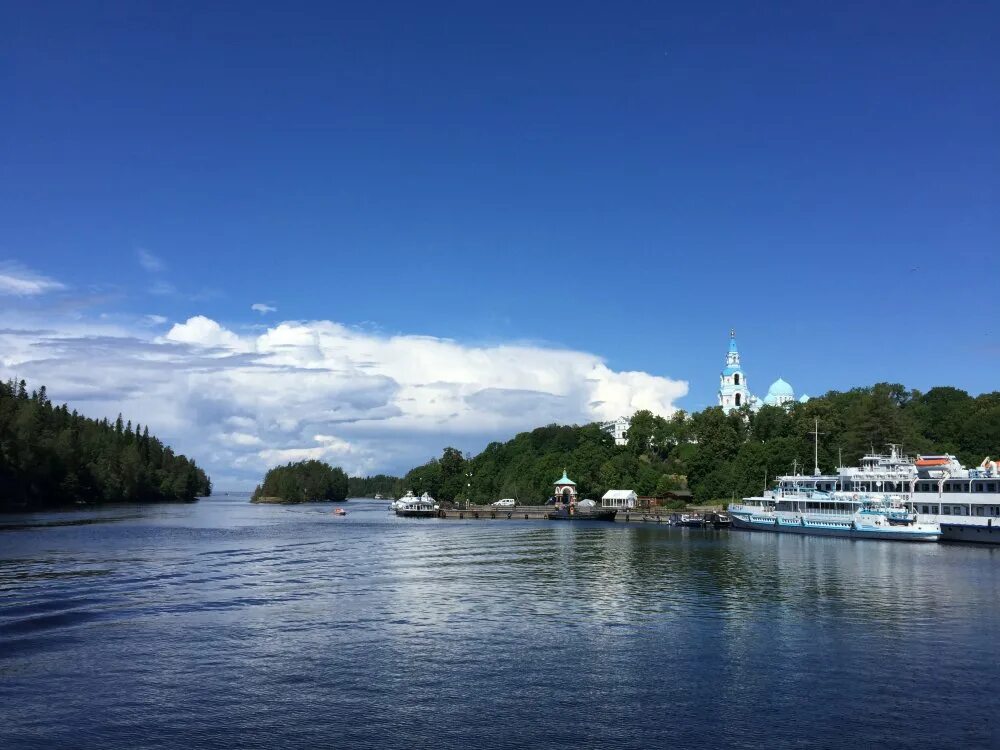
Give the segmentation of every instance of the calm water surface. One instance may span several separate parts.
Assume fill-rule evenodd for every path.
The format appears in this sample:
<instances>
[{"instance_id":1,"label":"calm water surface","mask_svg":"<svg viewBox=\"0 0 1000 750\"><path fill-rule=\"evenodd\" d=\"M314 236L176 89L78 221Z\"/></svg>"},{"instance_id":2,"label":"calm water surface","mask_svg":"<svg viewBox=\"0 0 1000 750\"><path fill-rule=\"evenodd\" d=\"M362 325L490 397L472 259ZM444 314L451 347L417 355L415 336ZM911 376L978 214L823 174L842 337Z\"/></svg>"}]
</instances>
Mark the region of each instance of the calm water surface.
<instances>
[{"instance_id":1,"label":"calm water surface","mask_svg":"<svg viewBox=\"0 0 1000 750\"><path fill-rule=\"evenodd\" d=\"M891 543L617 525L395 519L381 502L351 501L347 518L332 517L329 506L250 506L244 497L222 497L193 504L0 517L0 748L271 748L304 747L412 748L885 747L1000 747L1000 549Z\"/></svg>"}]
</instances>

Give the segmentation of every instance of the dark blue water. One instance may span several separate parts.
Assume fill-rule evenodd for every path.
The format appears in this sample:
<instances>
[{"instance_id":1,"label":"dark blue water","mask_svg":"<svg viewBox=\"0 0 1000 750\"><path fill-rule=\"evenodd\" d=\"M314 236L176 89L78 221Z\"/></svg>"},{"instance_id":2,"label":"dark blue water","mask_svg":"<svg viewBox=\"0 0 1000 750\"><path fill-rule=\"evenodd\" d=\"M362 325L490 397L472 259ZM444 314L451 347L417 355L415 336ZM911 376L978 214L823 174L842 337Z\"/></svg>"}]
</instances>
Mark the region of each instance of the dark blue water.
<instances>
[{"instance_id":1,"label":"dark blue water","mask_svg":"<svg viewBox=\"0 0 1000 750\"><path fill-rule=\"evenodd\" d=\"M906 544L616 525L395 519L380 502L351 501L347 518L332 517L329 506L251 506L243 499L220 498L196 504L0 517L0 748L647 748L651 747L884 748L998 747L1000 711L1000 549Z\"/></svg>"}]
</instances>

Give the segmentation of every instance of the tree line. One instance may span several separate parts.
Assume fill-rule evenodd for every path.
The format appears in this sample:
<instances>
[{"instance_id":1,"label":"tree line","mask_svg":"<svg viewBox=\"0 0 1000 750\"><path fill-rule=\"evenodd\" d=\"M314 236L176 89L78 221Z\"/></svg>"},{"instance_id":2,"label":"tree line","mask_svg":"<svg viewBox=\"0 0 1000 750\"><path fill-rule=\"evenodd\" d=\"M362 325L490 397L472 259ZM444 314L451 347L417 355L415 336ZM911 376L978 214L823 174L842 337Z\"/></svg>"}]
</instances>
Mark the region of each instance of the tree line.
<instances>
[{"instance_id":1,"label":"tree line","mask_svg":"<svg viewBox=\"0 0 1000 750\"><path fill-rule=\"evenodd\" d=\"M728 501L760 492L779 475L813 470L815 423L819 421L819 467L826 473L834 472L839 465L854 465L867 451L886 451L889 443L900 444L907 453L953 453L968 467L1000 452L1000 391L974 397L957 388L937 387L923 393L898 384L883 383L842 392L832 391L824 396L786 407L764 406L756 413L746 407L727 414L718 406L690 414L680 411L667 419L642 410L632 416L627 445L620 446L597 424L578 426L551 425L520 434L505 442L493 442L473 458L449 446L440 457L411 470L393 487L396 494L404 490L427 491L440 500L471 500L479 504L510 496L524 503L540 503L552 493L552 485L566 467L583 497L599 498L609 489L633 489L641 496L663 496L672 491L690 489L696 502Z\"/></svg>"},{"instance_id":2,"label":"tree line","mask_svg":"<svg viewBox=\"0 0 1000 750\"><path fill-rule=\"evenodd\" d=\"M387 497L397 497L406 491L401 489L401 478L383 474L373 476L357 477L349 477L348 497L373 497L377 494Z\"/></svg>"},{"instance_id":3,"label":"tree line","mask_svg":"<svg viewBox=\"0 0 1000 750\"><path fill-rule=\"evenodd\" d=\"M29 393L25 381L0 383L0 510L40 509L83 503L188 501L211 493L210 479L193 461L175 453L150 433L148 427L124 422L121 415L114 421L90 419L68 409L67 405L52 405L43 386Z\"/></svg>"}]
</instances>

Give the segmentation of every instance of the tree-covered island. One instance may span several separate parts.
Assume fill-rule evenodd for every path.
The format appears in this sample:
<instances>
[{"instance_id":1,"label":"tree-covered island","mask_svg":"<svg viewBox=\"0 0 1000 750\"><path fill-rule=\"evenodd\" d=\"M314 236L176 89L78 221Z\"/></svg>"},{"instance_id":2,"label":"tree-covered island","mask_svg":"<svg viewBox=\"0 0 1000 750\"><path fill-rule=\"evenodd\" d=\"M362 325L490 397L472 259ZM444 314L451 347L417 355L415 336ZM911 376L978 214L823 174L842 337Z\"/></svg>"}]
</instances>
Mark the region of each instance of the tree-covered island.
<instances>
[{"instance_id":1,"label":"tree-covered island","mask_svg":"<svg viewBox=\"0 0 1000 750\"><path fill-rule=\"evenodd\" d=\"M190 501L212 493L209 478L192 460L176 454L150 433L148 427L123 421L121 414L114 422L86 418L64 405L55 406L49 399L44 386L29 393L25 381L0 383L0 511L40 510L78 504Z\"/></svg>"},{"instance_id":2,"label":"tree-covered island","mask_svg":"<svg viewBox=\"0 0 1000 750\"><path fill-rule=\"evenodd\" d=\"M347 498L349 484L347 475L342 469L317 460L307 460L275 467L268 470L261 485L257 486L250 501L256 503L295 503L325 501L341 502Z\"/></svg>"}]
</instances>

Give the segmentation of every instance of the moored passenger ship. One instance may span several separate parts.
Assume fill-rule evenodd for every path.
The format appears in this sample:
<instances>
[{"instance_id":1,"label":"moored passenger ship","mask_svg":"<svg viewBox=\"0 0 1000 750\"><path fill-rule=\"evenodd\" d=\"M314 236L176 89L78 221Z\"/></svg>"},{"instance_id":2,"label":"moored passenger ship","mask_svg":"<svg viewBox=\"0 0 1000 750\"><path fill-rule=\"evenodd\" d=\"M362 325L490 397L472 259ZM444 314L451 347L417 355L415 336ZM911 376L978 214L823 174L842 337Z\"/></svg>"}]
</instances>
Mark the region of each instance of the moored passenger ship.
<instances>
[{"instance_id":1,"label":"moored passenger ship","mask_svg":"<svg viewBox=\"0 0 1000 750\"><path fill-rule=\"evenodd\" d=\"M966 469L953 455L920 456L915 463L916 474L910 484L909 502L922 519L933 520L941 525L943 540L982 543L1000 544L1000 473L996 462L986 458L978 468Z\"/></svg>"},{"instance_id":2,"label":"moored passenger ship","mask_svg":"<svg viewBox=\"0 0 1000 750\"><path fill-rule=\"evenodd\" d=\"M790 475L780 478L775 488L759 497L747 498L730 509L735 527L879 539L963 541L1000 544L1000 478L996 463L987 458L977 469L965 469L952 455L920 456L914 461L902 455L894 444L889 455L869 454L862 458L859 467L841 467L837 475L813 476Z\"/></svg>"},{"instance_id":3,"label":"moored passenger ship","mask_svg":"<svg viewBox=\"0 0 1000 750\"><path fill-rule=\"evenodd\" d=\"M744 498L743 503L730 506L729 513L736 528L798 534L884 540L935 542L941 537L941 529L937 523L922 521L910 509L886 496L838 491L839 477L790 475L780 478L776 487L760 496Z\"/></svg>"}]
</instances>

